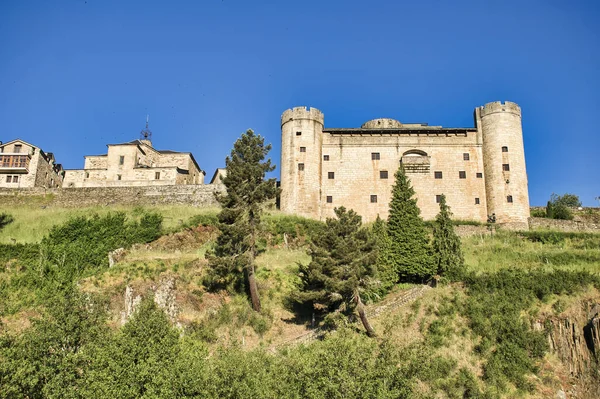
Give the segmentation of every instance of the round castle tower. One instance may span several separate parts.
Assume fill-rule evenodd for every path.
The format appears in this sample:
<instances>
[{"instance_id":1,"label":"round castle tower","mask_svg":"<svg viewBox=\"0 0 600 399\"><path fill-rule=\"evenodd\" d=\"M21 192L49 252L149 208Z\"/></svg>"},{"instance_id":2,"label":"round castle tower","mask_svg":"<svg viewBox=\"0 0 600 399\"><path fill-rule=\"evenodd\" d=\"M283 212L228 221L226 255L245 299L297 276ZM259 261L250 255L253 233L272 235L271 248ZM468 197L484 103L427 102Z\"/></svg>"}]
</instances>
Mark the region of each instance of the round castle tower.
<instances>
[{"instance_id":1,"label":"round castle tower","mask_svg":"<svg viewBox=\"0 0 600 399\"><path fill-rule=\"evenodd\" d=\"M508 224L517 228L527 228L530 214L527 176L526 172L520 107L515 103L505 101L488 103L476 109L477 126L481 133L487 206L487 215L495 214L497 223Z\"/></svg>"},{"instance_id":2,"label":"round castle tower","mask_svg":"<svg viewBox=\"0 0 600 399\"><path fill-rule=\"evenodd\" d=\"M308 217L319 218L321 205L320 197L321 185L321 172L322 134L324 123L324 114L316 108L301 107L285 110L281 118L282 143L281 154L281 187L280 208L283 212L296 214Z\"/></svg>"}]
</instances>

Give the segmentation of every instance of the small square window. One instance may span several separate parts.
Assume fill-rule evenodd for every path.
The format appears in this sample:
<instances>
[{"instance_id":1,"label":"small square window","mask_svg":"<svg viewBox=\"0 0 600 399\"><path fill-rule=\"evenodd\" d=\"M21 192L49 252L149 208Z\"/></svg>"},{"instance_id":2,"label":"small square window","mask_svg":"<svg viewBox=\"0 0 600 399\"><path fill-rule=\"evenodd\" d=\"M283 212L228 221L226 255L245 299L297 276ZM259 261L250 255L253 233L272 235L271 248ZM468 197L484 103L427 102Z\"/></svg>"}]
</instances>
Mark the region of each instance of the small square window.
<instances>
[{"instance_id":1,"label":"small square window","mask_svg":"<svg viewBox=\"0 0 600 399\"><path fill-rule=\"evenodd\" d=\"M119 165L123 165L124 163L124 156L120 156L119 159Z\"/></svg>"},{"instance_id":2,"label":"small square window","mask_svg":"<svg viewBox=\"0 0 600 399\"><path fill-rule=\"evenodd\" d=\"M503 164L502 166L502 170L505 171L510 171L510 167L509 164Z\"/></svg>"},{"instance_id":3,"label":"small square window","mask_svg":"<svg viewBox=\"0 0 600 399\"><path fill-rule=\"evenodd\" d=\"M329 161L329 155L324 155L323 158L324 161Z\"/></svg>"},{"instance_id":4,"label":"small square window","mask_svg":"<svg viewBox=\"0 0 600 399\"><path fill-rule=\"evenodd\" d=\"M380 179L388 179L388 171L380 171Z\"/></svg>"},{"instance_id":5,"label":"small square window","mask_svg":"<svg viewBox=\"0 0 600 399\"><path fill-rule=\"evenodd\" d=\"M296 136L301 136L302 134L302 132L301 131L297 131L296 134Z\"/></svg>"},{"instance_id":6,"label":"small square window","mask_svg":"<svg viewBox=\"0 0 600 399\"><path fill-rule=\"evenodd\" d=\"M508 195L507 198L507 202L509 203L513 203L513 199L512 195Z\"/></svg>"},{"instance_id":7,"label":"small square window","mask_svg":"<svg viewBox=\"0 0 600 399\"><path fill-rule=\"evenodd\" d=\"M440 203L441 201L441 195L436 195L436 203Z\"/></svg>"},{"instance_id":8,"label":"small square window","mask_svg":"<svg viewBox=\"0 0 600 399\"><path fill-rule=\"evenodd\" d=\"M17 183L19 180L19 176L13 176L13 183Z\"/></svg>"},{"instance_id":9,"label":"small square window","mask_svg":"<svg viewBox=\"0 0 600 399\"><path fill-rule=\"evenodd\" d=\"M475 204L478 205L480 204L480 198L475 198Z\"/></svg>"},{"instance_id":10,"label":"small square window","mask_svg":"<svg viewBox=\"0 0 600 399\"><path fill-rule=\"evenodd\" d=\"M300 171L304 171L304 163L298 163L298 170Z\"/></svg>"},{"instance_id":11,"label":"small square window","mask_svg":"<svg viewBox=\"0 0 600 399\"><path fill-rule=\"evenodd\" d=\"M483 176L484 175L480 172L476 173L476 175L477 178L482 178Z\"/></svg>"},{"instance_id":12,"label":"small square window","mask_svg":"<svg viewBox=\"0 0 600 399\"><path fill-rule=\"evenodd\" d=\"M508 152L508 147L507 146L503 146L502 148L502 152Z\"/></svg>"},{"instance_id":13,"label":"small square window","mask_svg":"<svg viewBox=\"0 0 600 399\"><path fill-rule=\"evenodd\" d=\"M380 153L376 152L378 153L373 153L371 154L372 158L372 160L380 160Z\"/></svg>"},{"instance_id":14,"label":"small square window","mask_svg":"<svg viewBox=\"0 0 600 399\"><path fill-rule=\"evenodd\" d=\"M117 175L117 180L121 181L120 180L122 179L122 175Z\"/></svg>"},{"instance_id":15,"label":"small square window","mask_svg":"<svg viewBox=\"0 0 600 399\"><path fill-rule=\"evenodd\" d=\"M13 182L12 181L12 176L7 176L6 178L6 182L9 183Z\"/></svg>"},{"instance_id":16,"label":"small square window","mask_svg":"<svg viewBox=\"0 0 600 399\"><path fill-rule=\"evenodd\" d=\"M468 153L463 153L463 160L467 161L470 160L470 154Z\"/></svg>"},{"instance_id":17,"label":"small square window","mask_svg":"<svg viewBox=\"0 0 600 399\"><path fill-rule=\"evenodd\" d=\"M459 178L462 179L466 179L466 171L459 171Z\"/></svg>"},{"instance_id":18,"label":"small square window","mask_svg":"<svg viewBox=\"0 0 600 399\"><path fill-rule=\"evenodd\" d=\"M306 152L306 147L300 147L300 152Z\"/></svg>"},{"instance_id":19,"label":"small square window","mask_svg":"<svg viewBox=\"0 0 600 399\"><path fill-rule=\"evenodd\" d=\"M160 179L160 172L155 172L155 179L158 180Z\"/></svg>"},{"instance_id":20,"label":"small square window","mask_svg":"<svg viewBox=\"0 0 600 399\"><path fill-rule=\"evenodd\" d=\"M328 203L332 203L332 196L327 196L326 198L326 202Z\"/></svg>"},{"instance_id":21,"label":"small square window","mask_svg":"<svg viewBox=\"0 0 600 399\"><path fill-rule=\"evenodd\" d=\"M20 153L22 148L22 145L15 144L14 147L14 153Z\"/></svg>"},{"instance_id":22,"label":"small square window","mask_svg":"<svg viewBox=\"0 0 600 399\"><path fill-rule=\"evenodd\" d=\"M328 172L328 179L334 179L335 177L335 176L334 172Z\"/></svg>"},{"instance_id":23,"label":"small square window","mask_svg":"<svg viewBox=\"0 0 600 399\"><path fill-rule=\"evenodd\" d=\"M435 171L434 174L435 179L442 179L443 175L441 171Z\"/></svg>"},{"instance_id":24,"label":"small square window","mask_svg":"<svg viewBox=\"0 0 600 399\"><path fill-rule=\"evenodd\" d=\"M377 203L377 195L371 195L370 198L370 202L373 203Z\"/></svg>"}]
</instances>

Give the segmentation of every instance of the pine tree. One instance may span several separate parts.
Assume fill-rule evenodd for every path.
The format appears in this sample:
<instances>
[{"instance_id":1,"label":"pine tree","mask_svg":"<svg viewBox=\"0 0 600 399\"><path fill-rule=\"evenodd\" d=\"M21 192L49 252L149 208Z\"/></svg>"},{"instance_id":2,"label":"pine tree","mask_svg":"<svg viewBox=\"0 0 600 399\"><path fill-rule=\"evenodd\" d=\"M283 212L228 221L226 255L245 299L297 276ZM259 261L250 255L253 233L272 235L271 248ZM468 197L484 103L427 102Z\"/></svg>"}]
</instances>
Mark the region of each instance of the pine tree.
<instances>
[{"instance_id":1,"label":"pine tree","mask_svg":"<svg viewBox=\"0 0 600 399\"><path fill-rule=\"evenodd\" d=\"M264 145L264 138L249 130L236 141L229 157L226 158L226 176L221 179L227 190L227 194L216 197L223 208L218 215L220 234L213 254L208 257L210 269L206 281L209 288L226 288L238 290L248 289L253 309L259 312L261 308L260 299L255 276L255 259L258 254L257 243L263 205L267 201L275 198L278 192L275 179L265 180L265 174L275 169L270 160L264 161L272 145Z\"/></svg>"},{"instance_id":2,"label":"pine tree","mask_svg":"<svg viewBox=\"0 0 600 399\"><path fill-rule=\"evenodd\" d=\"M433 266L430 252L429 237L423 220L420 216L420 211L417 205L417 201L414 197L415 193L401 164L395 175L395 181L392 191L387 227L389 243L386 255L401 281L425 281L433 275Z\"/></svg>"},{"instance_id":3,"label":"pine tree","mask_svg":"<svg viewBox=\"0 0 600 399\"><path fill-rule=\"evenodd\" d=\"M381 285L378 289L377 292L382 295L388 292L398 280L398 276L388 256L389 240L386 221L382 220L378 215L371 228L371 232L374 238L377 255L377 278Z\"/></svg>"},{"instance_id":4,"label":"pine tree","mask_svg":"<svg viewBox=\"0 0 600 399\"><path fill-rule=\"evenodd\" d=\"M451 219L452 214L448 205L447 206L445 195L441 195L440 204L439 202L440 211L436 217L433 229L433 242L432 246L433 250L435 268L437 275L447 275L451 278L457 278L462 274L464 267L464 258L461 249L461 244L460 239L456 234Z\"/></svg>"},{"instance_id":5,"label":"pine tree","mask_svg":"<svg viewBox=\"0 0 600 399\"><path fill-rule=\"evenodd\" d=\"M361 217L352 210L347 211L343 206L335 209L336 218L328 218L326 222L326 228L319 232L313 240L310 252L312 260L310 265L300 267L300 275L302 283L301 289L294 295L294 299L298 302L312 305L314 311L324 313L339 311L348 314L355 310L358 314L369 336L375 336L375 332L369 322L365 312L362 296L376 284L376 261L375 242L367 229L361 226Z\"/></svg>"}]
</instances>

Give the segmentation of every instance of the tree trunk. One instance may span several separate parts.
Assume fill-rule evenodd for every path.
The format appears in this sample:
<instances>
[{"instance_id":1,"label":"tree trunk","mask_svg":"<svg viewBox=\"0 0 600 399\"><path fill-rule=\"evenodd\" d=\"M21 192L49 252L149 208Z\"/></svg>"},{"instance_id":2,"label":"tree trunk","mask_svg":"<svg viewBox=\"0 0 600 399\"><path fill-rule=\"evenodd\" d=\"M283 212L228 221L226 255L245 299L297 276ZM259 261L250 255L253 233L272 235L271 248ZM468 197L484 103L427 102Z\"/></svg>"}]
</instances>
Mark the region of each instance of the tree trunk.
<instances>
[{"instance_id":1,"label":"tree trunk","mask_svg":"<svg viewBox=\"0 0 600 399\"><path fill-rule=\"evenodd\" d=\"M373 328L370 324L367 318L365 310L364 305L361 300L360 296L357 292L355 295L356 307L356 309L363 325L366 330L368 336L370 337L374 337L377 335L376 334Z\"/></svg>"},{"instance_id":2,"label":"tree trunk","mask_svg":"<svg viewBox=\"0 0 600 399\"><path fill-rule=\"evenodd\" d=\"M261 304L254 271L254 265L252 264L246 269L248 285L253 309L254 310L260 313L261 309Z\"/></svg>"}]
</instances>

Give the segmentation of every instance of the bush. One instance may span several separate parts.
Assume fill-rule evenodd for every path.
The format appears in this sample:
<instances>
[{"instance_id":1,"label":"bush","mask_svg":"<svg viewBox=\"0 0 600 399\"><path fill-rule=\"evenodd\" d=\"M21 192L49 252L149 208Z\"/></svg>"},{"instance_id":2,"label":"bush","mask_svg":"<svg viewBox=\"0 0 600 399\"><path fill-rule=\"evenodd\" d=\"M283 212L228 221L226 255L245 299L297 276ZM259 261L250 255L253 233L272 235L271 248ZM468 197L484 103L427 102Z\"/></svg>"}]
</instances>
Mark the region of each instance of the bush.
<instances>
[{"instance_id":1,"label":"bush","mask_svg":"<svg viewBox=\"0 0 600 399\"><path fill-rule=\"evenodd\" d=\"M8 214L3 212L4 213L0 213L0 230L1 230L6 226L14 221L14 219L12 215Z\"/></svg>"}]
</instances>

